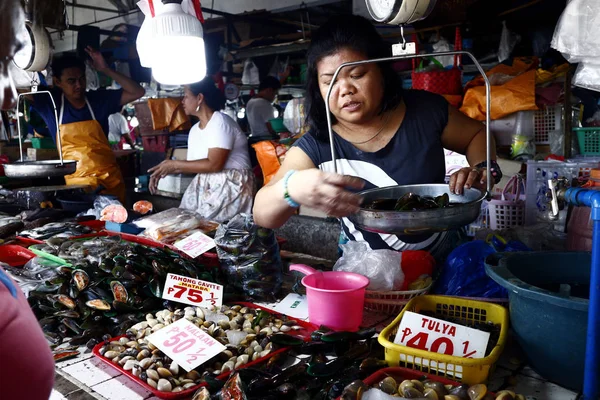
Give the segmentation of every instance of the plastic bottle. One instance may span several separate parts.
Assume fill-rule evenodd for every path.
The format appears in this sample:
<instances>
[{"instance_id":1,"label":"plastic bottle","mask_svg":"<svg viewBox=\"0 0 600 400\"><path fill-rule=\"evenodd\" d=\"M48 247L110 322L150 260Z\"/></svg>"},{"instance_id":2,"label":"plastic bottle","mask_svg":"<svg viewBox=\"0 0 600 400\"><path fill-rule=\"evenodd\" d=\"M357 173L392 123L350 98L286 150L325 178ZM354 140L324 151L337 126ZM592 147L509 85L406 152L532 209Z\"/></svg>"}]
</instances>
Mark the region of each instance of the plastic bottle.
<instances>
[{"instance_id":1,"label":"plastic bottle","mask_svg":"<svg viewBox=\"0 0 600 400\"><path fill-rule=\"evenodd\" d=\"M591 251L592 247L593 226L593 222L590 217L591 211L590 207L573 207L567 227L567 251ZM592 169L591 171L590 178L584 186L586 188L594 190L600 190L600 169Z\"/></svg>"}]
</instances>

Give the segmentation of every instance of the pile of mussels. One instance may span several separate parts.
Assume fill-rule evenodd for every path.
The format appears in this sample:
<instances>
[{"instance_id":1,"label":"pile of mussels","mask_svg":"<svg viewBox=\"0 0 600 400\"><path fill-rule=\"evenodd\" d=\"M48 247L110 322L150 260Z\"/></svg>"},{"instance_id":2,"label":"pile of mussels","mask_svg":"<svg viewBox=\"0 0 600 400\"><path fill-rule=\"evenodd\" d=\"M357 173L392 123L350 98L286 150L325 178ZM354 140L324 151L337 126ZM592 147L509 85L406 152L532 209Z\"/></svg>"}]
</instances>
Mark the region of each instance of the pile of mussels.
<instances>
[{"instance_id":1,"label":"pile of mussels","mask_svg":"<svg viewBox=\"0 0 600 400\"><path fill-rule=\"evenodd\" d=\"M89 346L93 347L104 334L115 336L123 334L143 317L144 313L160 309L163 303L161 296L166 274L175 273L216 283L216 278L211 270L172 251L149 247L122 241L117 237L104 237L85 241L77 241L61 239L52 239L38 249L65 259L72 265L56 267L51 277L29 292L28 301L48 340L56 346L68 338L71 345L80 345L90 341Z\"/></svg>"}]
</instances>

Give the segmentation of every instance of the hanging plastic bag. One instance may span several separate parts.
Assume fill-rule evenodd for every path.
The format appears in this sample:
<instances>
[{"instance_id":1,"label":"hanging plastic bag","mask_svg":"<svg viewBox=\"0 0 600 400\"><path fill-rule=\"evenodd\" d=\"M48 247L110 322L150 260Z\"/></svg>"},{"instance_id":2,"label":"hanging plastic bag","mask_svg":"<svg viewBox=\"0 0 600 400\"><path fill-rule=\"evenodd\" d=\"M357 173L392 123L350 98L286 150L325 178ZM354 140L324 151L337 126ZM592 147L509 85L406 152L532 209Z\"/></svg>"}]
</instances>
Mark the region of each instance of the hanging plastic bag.
<instances>
[{"instance_id":1,"label":"hanging plastic bag","mask_svg":"<svg viewBox=\"0 0 600 400\"><path fill-rule=\"evenodd\" d=\"M531 250L520 241L506 241L497 235L489 236L487 241L478 240L463 244L450 253L440 276L436 283L433 292L437 294L456 296L491 298L508 298L506 290L488 277L485 271L485 261L488 256L497 252L510 252L529 251Z\"/></svg>"},{"instance_id":2,"label":"hanging plastic bag","mask_svg":"<svg viewBox=\"0 0 600 400\"><path fill-rule=\"evenodd\" d=\"M253 220L252 215L246 214L240 214L218 228L215 237L217 252L222 268L229 285L251 297L259 299L272 299L280 291L282 282L283 268L278 245L274 232L256 225Z\"/></svg>"},{"instance_id":3,"label":"hanging plastic bag","mask_svg":"<svg viewBox=\"0 0 600 400\"><path fill-rule=\"evenodd\" d=\"M247 59L244 63L243 73L242 78L242 83L245 85L260 85L260 79L258 67L254 63L251 59Z\"/></svg>"},{"instance_id":4,"label":"hanging plastic bag","mask_svg":"<svg viewBox=\"0 0 600 400\"><path fill-rule=\"evenodd\" d=\"M566 6L556 26L551 44L552 47L562 53L566 60L574 64L588 58L600 58L600 3L596 0L572 0Z\"/></svg>"},{"instance_id":5,"label":"hanging plastic bag","mask_svg":"<svg viewBox=\"0 0 600 400\"><path fill-rule=\"evenodd\" d=\"M600 58L595 62L586 61L579 63L579 64L575 73L572 81L573 85L584 88L596 91L600 91Z\"/></svg>"},{"instance_id":6,"label":"hanging plastic bag","mask_svg":"<svg viewBox=\"0 0 600 400\"><path fill-rule=\"evenodd\" d=\"M268 184L278 171L285 158L285 155L291 146L291 142L284 144L277 141L267 141L262 141L252 144L252 146L256 152L257 159L263 173L264 185Z\"/></svg>"},{"instance_id":7,"label":"hanging plastic bag","mask_svg":"<svg viewBox=\"0 0 600 400\"><path fill-rule=\"evenodd\" d=\"M386 291L399 290L403 287L404 281L404 275L401 266L402 253L391 250L370 250L365 242L350 241L341 245L343 251L343 255L334 265L333 270L338 271L352 272L368 277L370 281L369 285L366 289L377 291Z\"/></svg>"},{"instance_id":8,"label":"hanging plastic bag","mask_svg":"<svg viewBox=\"0 0 600 400\"><path fill-rule=\"evenodd\" d=\"M305 123L306 117L304 109L304 98L294 98L290 101L289 101L285 108L283 118L285 127L294 135L304 133L307 128Z\"/></svg>"},{"instance_id":9,"label":"hanging plastic bag","mask_svg":"<svg viewBox=\"0 0 600 400\"><path fill-rule=\"evenodd\" d=\"M517 43L520 41L520 36L512 32L508 29L506 25L506 21L502 21L503 26L498 53L498 59L500 63L504 62L504 61L509 59L512 52Z\"/></svg>"}]
</instances>

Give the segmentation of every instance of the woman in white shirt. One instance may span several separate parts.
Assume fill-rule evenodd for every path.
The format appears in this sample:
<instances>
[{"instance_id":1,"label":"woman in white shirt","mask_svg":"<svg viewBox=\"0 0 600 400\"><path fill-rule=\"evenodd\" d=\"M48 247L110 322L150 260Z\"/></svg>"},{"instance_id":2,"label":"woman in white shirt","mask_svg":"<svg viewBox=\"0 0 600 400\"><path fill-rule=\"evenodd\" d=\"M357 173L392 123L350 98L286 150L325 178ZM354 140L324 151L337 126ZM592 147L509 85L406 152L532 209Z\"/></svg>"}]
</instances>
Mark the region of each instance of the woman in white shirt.
<instances>
[{"instance_id":1,"label":"woman in white shirt","mask_svg":"<svg viewBox=\"0 0 600 400\"><path fill-rule=\"evenodd\" d=\"M152 168L148 172L152 173L150 180L150 191L155 194L159 180L169 174L197 174L184 194L180 207L195 211L207 219L219 222L225 221L240 213L251 213L255 187L255 179L249 159L247 138L235 121L221 111L225 104L225 99L211 78L208 77L197 83L185 86L185 93L182 102L186 114L195 116L200 120L189 131L187 161L179 160L167 160Z\"/></svg>"}]
</instances>

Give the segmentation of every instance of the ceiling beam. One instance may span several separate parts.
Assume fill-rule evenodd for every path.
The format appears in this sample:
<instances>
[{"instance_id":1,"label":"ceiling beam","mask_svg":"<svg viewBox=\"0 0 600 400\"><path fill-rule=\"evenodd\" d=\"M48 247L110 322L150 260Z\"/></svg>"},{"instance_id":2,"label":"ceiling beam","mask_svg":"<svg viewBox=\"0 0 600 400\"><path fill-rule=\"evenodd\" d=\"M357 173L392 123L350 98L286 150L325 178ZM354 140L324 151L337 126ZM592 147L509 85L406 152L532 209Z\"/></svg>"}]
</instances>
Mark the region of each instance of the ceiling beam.
<instances>
[{"instance_id":1,"label":"ceiling beam","mask_svg":"<svg viewBox=\"0 0 600 400\"><path fill-rule=\"evenodd\" d=\"M86 9L111 13L121 14L121 11L120 11L116 9L112 9L94 6L86 5L70 2L66 2L66 5L75 8Z\"/></svg>"}]
</instances>

